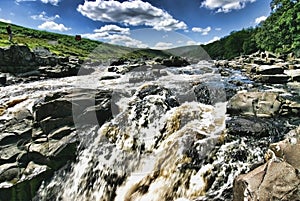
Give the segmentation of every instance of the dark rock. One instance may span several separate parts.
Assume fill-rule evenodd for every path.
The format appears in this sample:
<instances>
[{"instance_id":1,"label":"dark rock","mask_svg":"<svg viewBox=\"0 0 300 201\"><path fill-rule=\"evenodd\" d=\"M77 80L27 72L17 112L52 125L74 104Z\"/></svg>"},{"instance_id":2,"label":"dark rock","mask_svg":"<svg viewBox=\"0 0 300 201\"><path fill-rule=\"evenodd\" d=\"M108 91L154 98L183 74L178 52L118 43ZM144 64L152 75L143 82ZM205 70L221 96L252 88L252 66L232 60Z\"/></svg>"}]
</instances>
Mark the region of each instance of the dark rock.
<instances>
[{"instance_id":1,"label":"dark rock","mask_svg":"<svg viewBox=\"0 0 300 201\"><path fill-rule=\"evenodd\" d=\"M282 67L274 65L261 65L263 66L258 66L256 69L256 73L259 74L268 75L283 74L284 70Z\"/></svg>"},{"instance_id":2,"label":"dark rock","mask_svg":"<svg viewBox=\"0 0 300 201\"><path fill-rule=\"evenodd\" d=\"M6 85L7 79L6 75L4 75L0 74L0 85Z\"/></svg>"},{"instance_id":3,"label":"dark rock","mask_svg":"<svg viewBox=\"0 0 300 201\"><path fill-rule=\"evenodd\" d=\"M204 83L197 85L194 89L194 91L197 101L201 103L212 105L219 102L224 102L226 99L225 91L224 86L223 87L220 83L214 82L207 82L209 83Z\"/></svg>"},{"instance_id":4,"label":"dark rock","mask_svg":"<svg viewBox=\"0 0 300 201\"><path fill-rule=\"evenodd\" d=\"M118 67L112 66L110 67L108 67L108 72L117 72L118 71Z\"/></svg>"},{"instance_id":5,"label":"dark rock","mask_svg":"<svg viewBox=\"0 0 300 201\"><path fill-rule=\"evenodd\" d=\"M278 84L283 84L288 82L290 78L288 75L282 74L277 74L275 75L259 75L254 77L255 81L263 83Z\"/></svg>"},{"instance_id":6,"label":"dark rock","mask_svg":"<svg viewBox=\"0 0 300 201\"><path fill-rule=\"evenodd\" d=\"M168 67L180 67L190 65L190 63L184 59L176 56L172 56L168 59L164 59L161 64Z\"/></svg>"},{"instance_id":7,"label":"dark rock","mask_svg":"<svg viewBox=\"0 0 300 201\"><path fill-rule=\"evenodd\" d=\"M120 78L120 75L105 75L107 76L103 76L98 80L102 81L100 80L109 80L116 79Z\"/></svg>"},{"instance_id":8,"label":"dark rock","mask_svg":"<svg viewBox=\"0 0 300 201\"><path fill-rule=\"evenodd\" d=\"M268 136L272 134L271 130L274 129L272 125L267 120L258 118L248 118L238 117L234 117L232 118L226 122L226 126L228 129L228 134L242 136L251 136L255 137L259 139L259 138Z\"/></svg>"},{"instance_id":9,"label":"dark rock","mask_svg":"<svg viewBox=\"0 0 300 201\"><path fill-rule=\"evenodd\" d=\"M111 66L118 66L123 65L128 61L124 59L118 59L120 60L112 61L110 65Z\"/></svg>"}]
</instances>

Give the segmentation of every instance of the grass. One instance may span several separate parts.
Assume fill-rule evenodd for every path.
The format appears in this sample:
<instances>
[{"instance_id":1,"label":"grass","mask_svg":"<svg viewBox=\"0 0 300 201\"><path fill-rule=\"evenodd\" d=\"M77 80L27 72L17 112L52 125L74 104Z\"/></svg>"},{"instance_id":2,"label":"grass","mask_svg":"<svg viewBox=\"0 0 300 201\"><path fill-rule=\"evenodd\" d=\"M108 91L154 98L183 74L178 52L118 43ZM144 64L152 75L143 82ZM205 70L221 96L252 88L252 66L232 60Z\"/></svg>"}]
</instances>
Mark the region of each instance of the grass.
<instances>
[{"instance_id":1,"label":"grass","mask_svg":"<svg viewBox=\"0 0 300 201\"><path fill-rule=\"evenodd\" d=\"M60 34L44 31L36 30L24 27L11 24L11 28L13 32L13 42L16 44L25 44L32 50L38 47L44 47L48 48L52 52L59 56L76 56L82 59L92 58L94 60L103 60L123 58L129 58L127 59L145 57L149 58L160 57L166 57L170 55L170 54L163 51L147 49L138 49L104 43L99 41L91 40L83 38L79 41L76 41L74 36ZM0 21L0 47L8 46L12 44L8 40L8 36L5 29L8 24Z\"/></svg>"}]
</instances>

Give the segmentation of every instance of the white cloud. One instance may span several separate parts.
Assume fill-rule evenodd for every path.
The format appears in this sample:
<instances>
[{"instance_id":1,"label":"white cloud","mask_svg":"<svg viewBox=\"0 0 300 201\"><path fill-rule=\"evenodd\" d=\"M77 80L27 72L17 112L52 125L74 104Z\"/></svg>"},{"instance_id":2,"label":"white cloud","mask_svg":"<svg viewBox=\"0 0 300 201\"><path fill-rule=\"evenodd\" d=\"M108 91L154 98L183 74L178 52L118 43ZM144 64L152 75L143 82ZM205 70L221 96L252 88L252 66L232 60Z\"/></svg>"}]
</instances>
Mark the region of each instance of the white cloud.
<instances>
[{"instance_id":1,"label":"white cloud","mask_svg":"<svg viewBox=\"0 0 300 201\"><path fill-rule=\"evenodd\" d=\"M109 42L113 44L124 45L130 47L145 48L149 47L141 41L134 39L128 36L124 35L113 34L106 37L105 39L111 41Z\"/></svg>"},{"instance_id":2,"label":"white cloud","mask_svg":"<svg viewBox=\"0 0 300 201\"><path fill-rule=\"evenodd\" d=\"M207 34L211 31L211 27L209 25L209 27L202 29L204 28L197 27L193 27L192 30L194 32L202 33L202 35L209 35Z\"/></svg>"},{"instance_id":3,"label":"white cloud","mask_svg":"<svg viewBox=\"0 0 300 201\"><path fill-rule=\"evenodd\" d=\"M58 4L61 0L41 0L42 3L47 3L45 4L49 3L53 5L57 6Z\"/></svg>"},{"instance_id":4,"label":"white cloud","mask_svg":"<svg viewBox=\"0 0 300 201\"><path fill-rule=\"evenodd\" d=\"M206 1L202 2L201 6L213 10L217 10L217 12L222 12L226 13L231 11L234 10L238 10L244 8L248 2L252 3L256 1L257 0L204 0Z\"/></svg>"},{"instance_id":5,"label":"white cloud","mask_svg":"<svg viewBox=\"0 0 300 201\"><path fill-rule=\"evenodd\" d=\"M223 29L221 28L215 28L216 31L221 31Z\"/></svg>"},{"instance_id":6,"label":"white cloud","mask_svg":"<svg viewBox=\"0 0 300 201\"><path fill-rule=\"evenodd\" d=\"M90 33L82 34L82 37L87 38L94 40L97 40L104 39L108 36L110 36L105 32L101 33Z\"/></svg>"},{"instance_id":7,"label":"white cloud","mask_svg":"<svg viewBox=\"0 0 300 201\"><path fill-rule=\"evenodd\" d=\"M192 40L188 41L187 41L186 45L189 46L195 45L199 45L201 44L194 41L190 41Z\"/></svg>"},{"instance_id":8,"label":"white cloud","mask_svg":"<svg viewBox=\"0 0 300 201\"><path fill-rule=\"evenodd\" d=\"M204 45L211 43L212 43L221 39L220 37L216 36L214 38L209 41L203 44L206 44Z\"/></svg>"},{"instance_id":9,"label":"white cloud","mask_svg":"<svg viewBox=\"0 0 300 201\"><path fill-rule=\"evenodd\" d=\"M7 23L11 23L11 20L2 19L1 17L0 21L3 22Z\"/></svg>"},{"instance_id":10,"label":"white cloud","mask_svg":"<svg viewBox=\"0 0 300 201\"><path fill-rule=\"evenodd\" d=\"M106 25L104 26L99 29L94 30L94 32L99 33L101 33L106 34L104 33L111 34L122 34L129 35L130 33L130 29L128 28L122 28L116 25Z\"/></svg>"},{"instance_id":11,"label":"white cloud","mask_svg":"<svg viewBox=\"0 0 300 201\"><path fill-rule=\"evenodd\" d=\"M158 49L162 50L165 49L169 49L173 47L174 46L173 43L163 42L158 42L154 47L154 49Z\"/></svg>"},{"instance_id":12,"label":"white cloud","mask_svg":"<svg viewBox=\"0 0 300 201\"><path fill-rule=\"evenodd\" d=\"M177 20L172 17L169 13L159 8L152 6L150 3L139 0L134 0L121 2L113 0L108 1L98 0L93 1L85 1L83 5L78 5L77 11L83 15L91 19L96 21L111 22L123 23L127 25L137 26L142 25L152 27L157 30L171 31L180 29L184 30L187 29L187 25L182 21Z\"/></svg>"},{"instance_id":13,"label":"white cloud","mask_svg":"<svg viewBox=\"0 0 300 201\"><path fill-rule=\"evenodd\" d=\"M255 21L256 24L259 24L267 19L267 17L266 16L263 16L256 18Z\"/></svg>"},{"instance_id":14,"label":"white cloud","mask_svg":"<svg viewBox=\"0 0 300 201\"><path fill-rule=\"evenodd\" d=\"M61 31L61 32L70 30L71 28L66 27L62 24L58 24L55 22L51 21L47 21L37 27L40 29L51 30L60 31Z\"/></svg>"},{"instance_id":15,"label":"white cloud","mask_svg":"<svg viewBox=\"0 0 300 201\"><path fill-rule=\"evenodd\" d=\"M35 15L31 16L32 19L37 20L48 21L52 21L58 18L60 18L60 17L59 15L51 16L52 17L47 16L45 11L41 12L39 15Z\"/></svg>"}]
</instances>

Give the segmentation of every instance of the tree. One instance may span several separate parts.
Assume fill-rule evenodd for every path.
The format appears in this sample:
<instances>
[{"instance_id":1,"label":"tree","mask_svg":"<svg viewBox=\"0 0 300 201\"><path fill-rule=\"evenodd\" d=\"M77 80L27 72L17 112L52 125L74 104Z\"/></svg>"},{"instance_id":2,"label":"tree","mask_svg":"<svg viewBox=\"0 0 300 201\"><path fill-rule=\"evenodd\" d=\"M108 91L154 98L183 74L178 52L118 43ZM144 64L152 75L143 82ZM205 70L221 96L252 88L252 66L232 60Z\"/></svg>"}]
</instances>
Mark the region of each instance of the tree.
<instances>
[{"instance_id":1,"label":"tree","mask_svg":"<svg viewBox=\"0 0 300 201\"><path fill-rule=\"evenodd\" d=\"M297 51L300 47L300 40L299 36L300 32L300 2L293 0L273 0L270 5L272 10L271 14L262 24L258 29L255 38L257 44L259 48L270 51L280 53L286 53L293 52Z\"/></svg>"}]
</instances>

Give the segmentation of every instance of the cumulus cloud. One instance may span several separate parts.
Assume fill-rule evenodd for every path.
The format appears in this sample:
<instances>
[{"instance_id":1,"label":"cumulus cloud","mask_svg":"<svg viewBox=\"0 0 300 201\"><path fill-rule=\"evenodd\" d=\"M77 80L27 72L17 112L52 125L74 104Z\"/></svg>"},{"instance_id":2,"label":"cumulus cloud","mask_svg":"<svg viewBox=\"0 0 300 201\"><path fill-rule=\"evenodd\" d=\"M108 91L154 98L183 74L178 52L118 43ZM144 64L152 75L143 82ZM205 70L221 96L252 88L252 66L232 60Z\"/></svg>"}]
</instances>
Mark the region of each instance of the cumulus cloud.
<instances>
[{"instance_id":1,"label":"cumulus cloud","mask_svg":"<svg viewBox=\"0 0 300 201\"><path fill-rule=\"evenodd\" d=\"M138 40L134 39L129 36L130 34L130 29L128 28L123 28L116 25L105 25L105 26L98 28L100 29L95 29L93 33L82 34L83 37L88 38L94 40L105 40L110 43L112 44L116 44L131 47L142 48L146 48L149 46Z\"/></svg>"},{"instance_id":2,"label":"cumulus cloud","mask_svg":"<svg viewBox=\"0 0 300 201\"><path fill-rule=\"evenodd\" d=\"M223 29L221 28L215 28L216 31L221 31Z\"/></svg>"},{"instance_id":3,"label":"cumulus cloud","mask_svg":"<svg viewBox=\"0 0 300 201\"><path fill-rule=\"evenodd\" d=\"M1 17L0 21L3 22L7 23L11 23L11 20L2 19Z\"/></svg>"},{"instance_id":4,"label":"cumulus cloud","mask_svg":"<svg viewBox=\"0 0 300 201\"><path fill-rule=\"evenodd\" d=\"M111 41L109 42L113 44L124 45L130 47L145 48L149 47L141 41L134 39L128 36L124 35L113 34L106 37L105 39Z\"/></svg>"},{"instance_id":5,"label":"cumulus cloud","mask_svg":"<svg viewBox=\"0 0 300 201\"><path fill-rule=\"evenodd\" d=\"M37 27L40 29L49 30L60 31L61 31L61 32L70 30L72 28L66 27L64 27L66 26L62 24L58 24L55 22L51 21L47 21Z\"/></svg>"},{"instance_id":6,"label":"cumulus cloud","mask_svg":"<svg viewBox=\"0 0 300 201\"><path fill-rule=\"evenodd\" d=\"M259 24L267 19L267 17L266 16L263 16L256 18L255 21L256 24Z\"/></svg>"},{"instance_id":7,"label":"cumulus cloud","mask_svg":"<svg viewBox=\"0 0 300 201\"><path fill-rule=\"evenodd\" d=\"M60 17L59 15L51 16L52 17L47 16L45 11L42 12L38 15L34 15L30 17L35 20L48 21L52 21L58 18L60 18Z\"/></svg>"},{"instance_id":8,"label":"cumulus cloud","mask_svg":"<svg viewBox=\"0 0 300 201\"><path fill-rule=\"evenodd\" d=\"M121 2L113 0L106 1L100 0L93 1L85 1L83 5L78 5L77 11L83 15L91 19L96 21L111 22L123 23L127 25L138 26L143 25L147 26L152 27L157 30L169 31L182 29L183 30L187 29L187 25L182 21L177 20L172 17L169 13L159 8L153 6L149 3L138 0L127 1Z\"/></svg>"},{"instance_id":9,"label":"cumulus cloud","mask_svg":"<svg viewBox=\"0 0 300 201\"><path fill-rule=\"evenodd\" d=\"M191 41L187 41L186 44L188 46L196 45L200 45L201 44L194 41L190 40Z\"/></svg>"},{"instance_id":10,"label":"cumulus cloud","mask_svg":"<svg viewBox=\"0 0 300 201\"><path fill-rule=\"evenodd\" d=\"M41 0L42 3L47 3L45 4L49 3L53 5L57 6L58 4L61 0Z\"/></svg>"},{"instance_id":11,"label":"cumulus cloud","mask_svg":"<svg viewBox=\"0 0 300 201\"><path fill-rule=\"evenodd\" d=\"M194 32L202 33L202 35L209 35L207 34L211 31L211 27L209 25L209 27L202 29L204 28L197 27L193 27L192 30Z\"/></svg>"},{"instance_id":12,"label":"cumulus cloud","mask_svg":"<svg viewBox=\"0 0 300 201\"><path fill-rule=\"evenodd\" d=\"M129 35L130 33L130 29L128 28L123 28L116 25L106 25L104 26L99 29L94 30L94 32L98 33L109 34L120 34Z\"/></svg>"},{"instance_id":13,"label":"cumulus cloud","mask_svg":"<svg viewBox=\"0 0 300 201\"><path fill-rule=\"evenodd\" d=\"M203 1L201 6L213 10L217 10L217 12L222 12L227 13L233 10L238 10L244 8L248 2L251 3L255 2L257 0L205 0Z\"/></svg>"},{"instance_id":14,"label":"cumulus cloud","mask_svg":"<svg viewBox=\"0 0 300 201\"><path fill-rule=\"evenodd\" d=\"M154 49L158 49L162 50L165 49L169 49L173 47L174 46L173 43L165 42L158 42L154 47Z\"/></svg>"}]
</instances>

